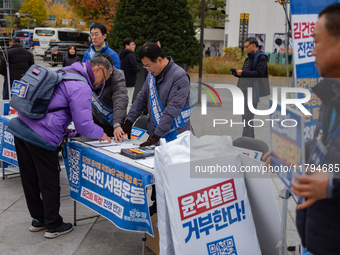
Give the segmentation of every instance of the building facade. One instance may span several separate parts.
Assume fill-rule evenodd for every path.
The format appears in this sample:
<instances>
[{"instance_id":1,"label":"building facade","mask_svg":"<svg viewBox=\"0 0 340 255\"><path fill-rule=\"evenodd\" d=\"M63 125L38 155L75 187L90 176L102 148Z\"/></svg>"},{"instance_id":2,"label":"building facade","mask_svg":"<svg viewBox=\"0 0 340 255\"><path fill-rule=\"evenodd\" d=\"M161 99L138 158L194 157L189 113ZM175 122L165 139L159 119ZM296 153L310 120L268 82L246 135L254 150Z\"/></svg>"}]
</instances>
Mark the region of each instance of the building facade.
<instances>
[{"instance_id":1,"label":"building facade","mask_svg":"<svg viewBox=\"0 0 340 255\"><path fill-rule=\"evenodd\" d=\"M226 0L225 11L228 16L228 20L225 24L224 28L204 28L204 37L205 51L208 47L210 48L211 56L216 56L217 49L221 53L223 53L223 47L235 47L239 46L240 22L240 15L243 13L249 14L248 38L250 36L257 37L260 45L260 48L266 52L273 52L275 48L280 52L285 51L285 13L283 7L274 0ZM197 38L199 41L200 35L198 32Z\"/></svg>"},{"instance_id":2,"label":"building facade","mask_svg":"<svg viewBox=\"0 0 340 255\"><path fill-rule=\"evenodd\" d=\"M240 14L245 13L249 14L248 36L253 36L257 37L260 44L263 43L262 48L267 52L273 52L277 46L283 46L282 39L280 45L274 45L274 38L285 33L285 13L283 7L274 0L226 0L226 12L229 16L228 17L229 22L225 22L225 28L224 32L225 36L224 40L224 47L233 46L231 47L239 46Z\"/></svg>"}]
</instances>

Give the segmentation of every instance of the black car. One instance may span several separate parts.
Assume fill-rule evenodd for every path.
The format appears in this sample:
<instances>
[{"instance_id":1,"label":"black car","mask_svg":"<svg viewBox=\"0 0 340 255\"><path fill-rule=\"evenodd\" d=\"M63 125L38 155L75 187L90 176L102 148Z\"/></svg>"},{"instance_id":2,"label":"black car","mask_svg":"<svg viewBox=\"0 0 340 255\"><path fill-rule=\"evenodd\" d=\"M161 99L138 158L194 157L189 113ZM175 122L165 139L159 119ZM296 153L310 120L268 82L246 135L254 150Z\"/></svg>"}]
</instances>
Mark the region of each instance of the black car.
<instances>
[{"instance_id":1,"label":"black car","mask_svg":"<svg viewBox=\"0 0 340 255\"><path fill-rule=\"evenodd\" d=\"M73 43L69 43L55 42L57 43L50 44L46 51L45 50L44 59L45 62L49 62L49 64L53 66L57 66L58 64L62 64L64 58L67 54L67 50L70 45L76 46L77 50L77 54L81 59L82 61L85 51L87 51L89 47L87 44Z\"/></svg>"}]
</instances>

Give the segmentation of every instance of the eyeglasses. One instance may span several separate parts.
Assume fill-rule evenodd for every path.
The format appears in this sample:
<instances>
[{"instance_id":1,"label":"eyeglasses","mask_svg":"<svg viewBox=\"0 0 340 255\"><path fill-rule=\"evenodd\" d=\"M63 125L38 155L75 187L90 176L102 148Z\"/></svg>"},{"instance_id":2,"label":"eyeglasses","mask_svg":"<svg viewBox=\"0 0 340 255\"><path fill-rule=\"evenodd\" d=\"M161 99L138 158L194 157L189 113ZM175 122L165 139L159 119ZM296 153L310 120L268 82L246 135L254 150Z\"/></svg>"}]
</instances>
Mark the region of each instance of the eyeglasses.
<instances>
[{"instance_id":1,"label":"eyeglasses","mask_svg":"<svg viewBox=\"0 0 340 255\"><path fill-rule=\"evenodd\" d=\"M106 78L104 70L105 69L101 66L100 66L102 70L103 74L103 80L99 83L101 84L105 84L105 81L109 78Z\"/></svg>"},{"instance_id":2,"label":"eyeglasses","mask_svg":"<svg viewBox=\"0 0 340 255\"><path fill-rule=\"evenodd\" d=\"M150 69L152 64L151 63L149 67L148 65L148 67L143 65L143 68L147 70Z\"/></svg>"},{"instance_id":3,"label":"eyeglasses","mask_svg":"<svg viewBox=\"0 0 340 255\"><path fill-rule=\"evenodd\" d=\"M95 36L96 37L101 35L101 33L97 32L93 33L91 33L90 36L93 37Z\"/></svg>"}]
</instances>

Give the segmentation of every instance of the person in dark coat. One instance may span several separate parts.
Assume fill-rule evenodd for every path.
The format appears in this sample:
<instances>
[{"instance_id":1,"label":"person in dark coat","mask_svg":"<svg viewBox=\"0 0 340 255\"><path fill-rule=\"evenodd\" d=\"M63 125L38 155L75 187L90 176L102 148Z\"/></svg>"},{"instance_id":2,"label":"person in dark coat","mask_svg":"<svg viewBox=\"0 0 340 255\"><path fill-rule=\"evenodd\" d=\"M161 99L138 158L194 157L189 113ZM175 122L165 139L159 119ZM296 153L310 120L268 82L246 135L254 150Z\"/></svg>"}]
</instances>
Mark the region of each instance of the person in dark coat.
<instances>
[{"instance_id":1,"label":"person in dark coat","mask_svg":"<svg viewBox=\"0 0 340 255\"><path fill-rule=\"evenodd\" d=\"M64 57L62 65L64 67L69 66L76 62L81 62L81 60L79 56L77 56L77 49L75 45L70 45L68 48L67 53L68 54Z\"/></svg>"},{"instance_id":2,"label":"person in dark coat","mask_svg":"<svg viewBox=\"0 0 340 255\"><path fill-rule=\"evenodd\" d=\"M137 75L140 71L140 69L137 64L136 57L131 53L135 51L136 46L133 39L131 38L125 38L123 42L123 47L125 48L120 51L119 56L121 63L121 68L124 72L125 77L126 81L126 87L134 87L136 83Z\"/></svg>"},{"instance_id":3,"label":"person in dark coat","mask_svg":"<svg viewBox=\"0 0 340 255\"><path fill-rule=\"evenodd\" d=\"M320 255L336 255L340 254L340 172L340 132L336 132L340 124L340 64L339 60L340 56L340 27L333 24L340 24L340 2L325 8L320 13L313 35L315 42L315 46L312 55L315 56L315 63L320 75L326 78L318 84L313 87L314 93L321 99L322 103L313 139L305 143L306 158L311 160L315 157L309 157L311 156L318 141L318 147L326 146L326 152L324 157L316 167L315 172L308 175L295 176L296 181L292 180L292 191L297 195L305 199L304 203L299 203L297 207L296 222L297 228L305 251L301 254ZM264 160L269 159L267 163L270 164L270 152L264 156ZM313 168L306 168L305 171L311 170L313 172Z\"/></svg>"},{"instance_id":4,"label":"person in dark coat","mask_svg":"<svg viewBox=\"0 0 340 255\"><path fill-rule=\"evenodd\" d=\"M149 75L131 108L129 112L123 127L124 132L130 137L132 125L141 114L146 106L149 114L147 129L150 136L146 142L139 146L146 146L156 144L162 136L168 141L176 139L176 135L190 129L190 109L187 108L190 106L190 79L185 70L176 64L171 57L166 57L161 48L157 44L150 42L146 42L141 48L139 52L139 56L144 66L148 70Z\"/></svg>"},{"instance_id":5,"label":"person in dark coat","mask_svg":"<svg viewBox=\"0 0 340 255\"><path fill-rule=\"evenodd\" d=\"M210 53L210 48L209 46L205 52L205 57L210 57L211 51Z\"/></svg>"},{"instance_id":6,"label":"person in dark coat","mask_svg":"<svg viewBox=\"0 0 340 255\"><path fill-rule=\"evenodd\" d=\"M125 84L125 80L122 74L118 69L114 67L113 60L109 54L102 53L93 57L102 56L106 58L113 66L109 79L103 84L100 84L93 86L92 111L94 122L103 128L105 133L110 137L114 136L116 142L122 141L124 133L121 127L125 120L126 116L128 101L127 89Z\"/></svg>"},{"instance_id":7,"label":"person in dark coat","mask_svg":"<svg viewBox=\"0 0 340 255\"><path fill-rule=\"evenodd\" d=\"M252 88L252 99L254 109L257 109L258 104L260 100L260 97L267 96L270 94L270 90L268 77L267 60L267 55L262 51L258 48L258 42L255 37L251 37L246 39L244 46L245 46L248 56L245 61L242 70L236 70L233 76L239 77L238 86L242 91L244 95L244 115L242 115L242 119L244 122L244 126L242 136L250 137L255 139L254 127L249 125L249 120L250 122L254 118L254 114L250 110L248 106L248 87Z\"/></svg>"},{"instance_id":8,"label":"person in dark coat","mask_svg":"<svg viewBox=\"0 0 340 255\"><path fill-rule=\"evenodd\" d=\"M20 38L16 37L13 37L12 40L13 45L7 50L8 56L9 68L10 76L10 80L11 88L14 80L20 80L30 67L30 66L34 64L34 59L33 55L20 44ZM8 84L7 79L6 62L4 56L1 59L0 70L0 74L5 77L3 87L3 99L9 99Z\"/></svg>"}]
</instances>

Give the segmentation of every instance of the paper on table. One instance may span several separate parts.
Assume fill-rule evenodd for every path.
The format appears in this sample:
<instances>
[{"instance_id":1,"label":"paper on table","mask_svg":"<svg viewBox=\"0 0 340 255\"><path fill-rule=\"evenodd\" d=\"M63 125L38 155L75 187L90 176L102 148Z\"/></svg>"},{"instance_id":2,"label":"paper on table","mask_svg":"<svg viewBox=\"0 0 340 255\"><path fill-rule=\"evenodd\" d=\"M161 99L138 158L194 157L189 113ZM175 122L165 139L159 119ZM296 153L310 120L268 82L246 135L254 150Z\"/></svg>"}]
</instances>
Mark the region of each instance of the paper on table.
<instances>
[{"instance_id":1,"label":"paper on table","mask_svg":"<svg viewBox=\"0 0 340 255\"><path fill-rule=\"evenodd\" d=\"M127 143L123 142L124 143L118 143L114 146L108 146L102 149L108 151L115 153L119 153L121 150L121 149L138 148L139 146L140 145L136 145L131 143Z\"/></svg>"},{"instance_id":2,"label":"paper on table","mask_svg":"<svg viewBox=\"0 0 340 255\"><path fill-rule=\"evenodd\" d=\"M135 160L135 162L145 166L153 169L154 167L154 157L149 157L145 159Z\"/></svg>"},{"instance_id":3,"label":"paper on table","mask_svg":"<svg viewBox=\"0 0 340 255\"><path fill-rule=\"evenodd\" d=\"M108 141L104 141L100 142L97 140L93 141L89 141L84 143L92 146L95 147L103 147L112 146L116 146L119 144L114 142L108 143Z\"/></svg>"}]
</instances>

